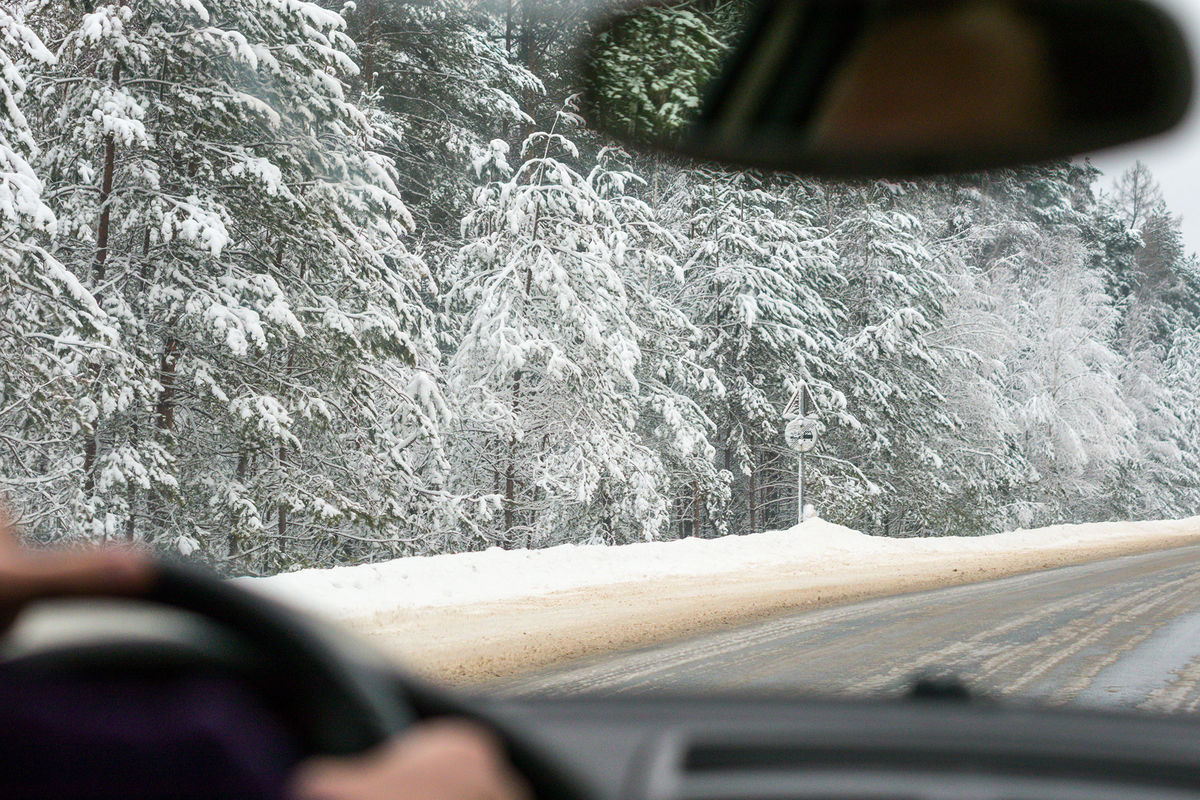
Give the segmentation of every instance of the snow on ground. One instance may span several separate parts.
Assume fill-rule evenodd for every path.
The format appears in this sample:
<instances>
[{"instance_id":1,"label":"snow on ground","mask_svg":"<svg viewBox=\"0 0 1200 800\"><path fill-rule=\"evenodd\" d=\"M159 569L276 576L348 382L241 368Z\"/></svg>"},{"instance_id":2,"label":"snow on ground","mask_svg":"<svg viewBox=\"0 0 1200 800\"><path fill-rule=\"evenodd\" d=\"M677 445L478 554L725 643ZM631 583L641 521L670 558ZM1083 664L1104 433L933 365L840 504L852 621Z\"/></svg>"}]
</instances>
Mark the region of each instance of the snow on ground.
<instances>
[{"instance_id":1,"label":"snow on ground","mask_svg":"<svg viewBox=\"0 0 1200 800\"><path fill-rule=\"evenodd\" d=\"M979 555L1060 550L1128 539L1132 531L1157 535L1181 528L1200 534L1200 518L1178 522L1122 523L1064 525L985 536L898 539L872 536L816 518L787 530L712 539L686 539L615 546L569 544L538 550L504 550L496 548L478 552L398 559L378 564L297 571L260 579L243 579L279 597L328 616L353 617L392 609L468 605L539 596L596 586L741 572L759 566L777 567L790 564L807 571L834 572L852 565L857 571L875 564L882 570L895 565L896 560L948 554Z\"/></svg>"},{"instance_id":2,"label":"snow on ground","mask_svg":"<svg viewBox=\"0 0 1200 800\"><path fill-rule=\"evenodd\" d=\"M1063 525L984 536L895 539L871 536L815 518L788 530L713 539L688 539L617 546L565 545L539 550L504 550L399 559L379 564L293 572L265 578L239 579L246 585L344 623L423 670L466 681L496 677L574 657L660 641L801 608L986 579L1186 543L1200 540L1200 516L1186 520Z\"/></svg>"}]
</instances>

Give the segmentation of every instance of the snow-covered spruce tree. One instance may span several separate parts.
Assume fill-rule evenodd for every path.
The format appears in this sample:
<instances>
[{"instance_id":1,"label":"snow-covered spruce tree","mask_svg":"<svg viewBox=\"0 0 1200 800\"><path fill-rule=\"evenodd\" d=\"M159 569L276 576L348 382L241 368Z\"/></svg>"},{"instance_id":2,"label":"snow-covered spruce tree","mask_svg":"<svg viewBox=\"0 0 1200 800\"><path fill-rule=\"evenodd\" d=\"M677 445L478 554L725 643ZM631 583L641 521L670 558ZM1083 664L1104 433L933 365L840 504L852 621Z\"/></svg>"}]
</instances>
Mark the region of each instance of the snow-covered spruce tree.
<instances>
[{"instance_id":1,"label":"snow-covered spruce tree","mask_svg":"<svg viewBox=\"0 0 1200 800\"><path fill-rule=\"evenodd\" d=\"M411 224L388 160L374 153L376 134L362 111L344 97L344 80L357 72L342 18L311 3L290 0L143 1L101 6L80 17L59 44L59 63L38 85L44 158L61 227L54 255L84 276L137 361L123 372L96 358L85 404L96 407L95 427L79 440L75 458L92 513L79 532L89 535L125 533L259 569L366 555L401 551L414 532L398 533L397 523L418 524L440 498L426 486L423 471L436 465L436 435L444 412L431 371L426 312L417 296L427 282L424 265L402 243Z\"/></svg>"},{"instance_id":2,"label":"snow-covered spruce tree","mask_svg":"<svg viewBox=\"0 0 1200 800\"><path fill-rule=\"evenodd\" d=\"M478 175L493 178L475 193L476 208L463 221L464 244L455 263L460 280L454 301L466 312L461 343L448 368L451 397L461 422L453 446L456 475L465 490L494 495L498 506L495 523L484 540L511 546L540 546L566 541L593 540L613 542L653 537L663 530L669 516L659 459L638 438L640 332L633 319L622 272L631 265L629 247L636 220L624 217L630 207L619 202L621 185L631 178L600 166L584 176L566 163L578 154L565 132L579 119L565 110L554 130L532 134L522 143L517 167L509 167L507 144L496 140L477 164Z\"/></svg>"},{"instance_id":3,"label":"snow-covered spruce tree","mask_svg":"<svg viewBox=\"0 0 1200 800\"><path fill-rule=\"evenodd\" d=\"M1179 220L1169 212L1149 171L1140 162L1119 179L1115 196L1098 205L1090 234L1101 246L1097 267L1106 280L1106 288L1118 305L1122 317L1116 333L1122 348L1169 344L1175 326L1184 321L1177 319L1181 297L1174 293L1182 278L1186 279L1186 257ZM1182 305L1196 308L1198 304L1194 298L1187 298Z\"/></svg>"},{"instance_id":4,"label":"snow-covered spruce tree","mask_svg":"<svg viewBox=\"0 0 1200 800\"><path fill-rule=\"evenodd\" d=\"M908 186L902 197L904 211L919 220L922 239L934 269L944 276L947 290L939 296L941 311L933 316L923 337L926 347L937 354L937 374L928 376L936 382L940 411L950 423L923 430L929 450L937 455L938 463L897 464L897 484L907 487L920 480L922 471L932 476L921 489L919 516L914 513L905 525L924 534L960 534L997 530L996 483L1024 476L1010 464L1012 426L1008 423L1002 385L996 380L1001 343L1007 334L1006 321L996 310L986 271L978 265L979 193L972 187L931 181Z\"/></svg>"},{"instance_id":5,"label":"snow-covered spruce tree","mask_svg":"<svg viewBox=\"0 0 1200 800\"><path fill-rule=\"evenodd\" d=\"M697 360L724 389L719 397L706 399L704 409L716 427L717 464L735 490L728 507L709 502L708 514L715 532L740 532L761 529L764 502L763 465L773 459L783 432L780 412L796 380L806 380L828 408L842 409L841 395L831 385L836 344L834 336L842 312L827 300L841 282L829 237L807 217L801 188L771 177L702 169L688 172L664 207L671 228L685 245L683 306L701 334Z\"/></svg>"},{"instance_id":6,"label":"snow-covered spruce tree","mask_svg":"<svg viewBox=\"0 0 1200 800\"><path fill-rule=\"evenodd\" d=\"M618 150L601 151L595 181L598 192L616 206L627 235L622 275L630 306L630 314L638 329L641 360L636 374L639 392L639 438L660 460L660 488L672 498L672 534L699 535L706 523L706 506L727 507L729 484L719 473L715 461L715 450L710 442L716 427L704 411L722 400L726 390L713 369L701 362L704 333L691 322L686 304L688 286L680 260L687 254L687 243L659 222L661 202L671 189L655 189L619 165L628 157ZM655 171L662 165L652 162L646 166ZM628 190L640 187L641 198Z\"/></svg>"},{"instance_id":7,"label":"snow-covered spruce tree","mask_svg":"<svg viewBox=\"0 0 1200 800\"><path fill-rule=\"evenodd\" d=\"M23 110L27 86L26 70L48 69L56 60L32 28L19 17L20 10L0 9L0 345L6 355L0 361L0 471L0 495L20 516L24 530L33 534L67 526L79 509L72 466L62 458L61 442L90 424L86 410L75 404L79 384L88 378L82 364L99 350L120 356L116 336L94 298L77 277L45 249L58 224L43 196L43 183L34 166L39 150Z\"/></svg>"},{"instance_id":8,"label":"snow-covered spruce tree","mask_svg":"<svg viewBox=\"0 0 1200 800\"><path fill-rule=\"evenodd\" d=\"M926 529L921 511L949 491L942 472L945 460L935 447L956 424L940 386L951 355L933 335L952 290L942 269L926 246L926 234L920 222L907 208L913 201L907 195L920 187L883 182L828 188L824 212L838 246L839 270L847 282L837 296L845 311L838 348L837 387L845 396L851 420L832 419L828 448L859 469L867 480L841 483L835 504L846 523L892 535L913 535Z\"/></svg>"}]
</instances>

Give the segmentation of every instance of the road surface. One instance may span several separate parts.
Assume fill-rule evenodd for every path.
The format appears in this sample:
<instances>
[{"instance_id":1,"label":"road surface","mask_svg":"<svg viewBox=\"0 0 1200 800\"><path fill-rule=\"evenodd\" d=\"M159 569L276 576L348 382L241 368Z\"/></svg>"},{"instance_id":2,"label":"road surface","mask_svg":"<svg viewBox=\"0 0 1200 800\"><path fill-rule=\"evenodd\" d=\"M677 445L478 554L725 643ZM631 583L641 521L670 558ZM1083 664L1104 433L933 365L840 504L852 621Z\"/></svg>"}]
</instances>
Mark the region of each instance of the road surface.
<instances>
[{"instance_id":1,"label":"road surface","mask_svg":"<svg viewBox=\"0 0 1200 800\"><path fill-rule=\"evenodd\" d=\"M1180 711L1200 710L1200 544L986 582L867 601L828 609L799 613L733 630L492 683L487 689L509 696L689 690L696 688L737 691L803 689L824 693L894 693L902 690L910 676L919 670L951 668L973 688L986 693L1018 696L1055 704L1080 704Z\"/></svg>"}]
</instances>

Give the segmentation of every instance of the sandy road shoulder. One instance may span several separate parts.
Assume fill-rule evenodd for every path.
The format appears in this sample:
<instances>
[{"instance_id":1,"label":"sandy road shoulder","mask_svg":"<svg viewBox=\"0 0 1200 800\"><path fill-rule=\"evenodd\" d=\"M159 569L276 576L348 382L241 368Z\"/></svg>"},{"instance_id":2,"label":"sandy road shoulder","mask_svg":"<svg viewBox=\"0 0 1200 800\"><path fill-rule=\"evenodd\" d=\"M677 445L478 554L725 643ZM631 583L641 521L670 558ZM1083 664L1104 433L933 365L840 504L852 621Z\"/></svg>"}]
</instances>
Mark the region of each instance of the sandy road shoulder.
<instances>
[{"instance_id":1,"label":"sandy road shoulder","mask_svg":"<svg viewBox=\"0 0 1200 800\"><path fill-rule=\"evenodd\" d=\"M786 613L899 594L987 580L1200 542L1200 526L1186 526L1159 533L1145 533L1088 543L1015 552L929 553L882 567L876 564L825 571L799 564L743 569L706 576L612 584L514 600L399 610L341 619L346 625L412 669L452 684L475 685L587 657L652 645L742 625Z\"/></svg>"}]
</instances>

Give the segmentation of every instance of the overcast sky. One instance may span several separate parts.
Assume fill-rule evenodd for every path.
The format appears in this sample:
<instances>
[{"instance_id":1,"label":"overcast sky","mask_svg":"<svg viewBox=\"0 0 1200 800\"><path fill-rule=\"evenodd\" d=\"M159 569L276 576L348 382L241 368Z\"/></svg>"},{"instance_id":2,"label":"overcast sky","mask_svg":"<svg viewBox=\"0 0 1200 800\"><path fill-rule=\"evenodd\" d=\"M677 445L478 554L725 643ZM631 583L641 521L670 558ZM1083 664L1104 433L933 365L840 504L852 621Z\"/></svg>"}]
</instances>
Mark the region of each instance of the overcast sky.
<instances>
[{"instance_id":1,"label":"overcast sky","mask_svg":"<svg viewBox=\"0 0 1200 800\"><path fill-rule=\"evenodd\" d=\"M1165 200L1171 211L1183 218L1183 231L1187 248L1192 252L1200 251L1200 106L1195 97L1188 120L1173 132L1158 138L1092 155L1091 162L1105 173L1103 181L1106 185L1139 159L1147 164L1161 186ZM1200 51L1200 0L1157 0L1160 6L1172 13L1184 28L1192 50L1194 64Z\"/></svg>"}]
</instances>

